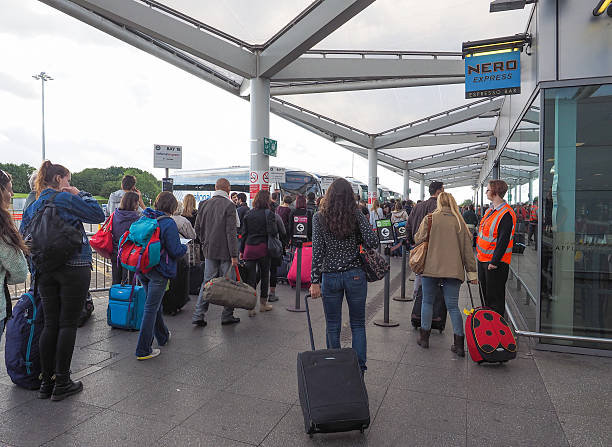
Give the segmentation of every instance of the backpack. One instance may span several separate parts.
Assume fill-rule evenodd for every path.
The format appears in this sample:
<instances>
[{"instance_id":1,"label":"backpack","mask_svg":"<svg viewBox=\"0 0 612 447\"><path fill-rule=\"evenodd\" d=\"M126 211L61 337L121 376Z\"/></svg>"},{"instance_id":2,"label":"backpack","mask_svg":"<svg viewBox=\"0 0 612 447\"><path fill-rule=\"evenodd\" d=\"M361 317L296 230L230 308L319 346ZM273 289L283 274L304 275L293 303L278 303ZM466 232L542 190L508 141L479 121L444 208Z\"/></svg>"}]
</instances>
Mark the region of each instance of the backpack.
<instances>
[{"instance_id":1,"label":"backpack","mask_svg":"<svg viewBox=\"0 0 612 447\"><path fill-rule=\"evenodd\" d=\"M170 217L166 216L161 216L155 219L143 216L138 220L130 225L129 230L125 232L119 240L118 251L118 259L121 263L123 267L130 271L144 273L150 272L155 266L159 264L161 255L161 246L159 220Z\"/></svg>"},{"instance_id":2,"label":"backpack","mask_svg":"<svg viewBox=\"0 0 612 447\"><path fill-rule=\"evenodd\" d=\"M83 243L83 232L68 223L60 217L54 200L59 192L55 192L37 212L28 226L26 232L26 241L29 247L33 263L38 271L51 272L61 268L79 251Z\"/></svg>"},{"instance_id":3,"label":"backpack","mask_svg":"<svg viewBox=\"0 0 612 447\"><path fill-rule=\"evenodd\" d=\"M14 307L12 317L6 323L5 363L7 372L13 382L21 387L32 390L39 389L41 381L41 368L39 350L39 338L44 326L42 301L32 287L28 292L22 295Z\"/></svg>"}]
</instances>

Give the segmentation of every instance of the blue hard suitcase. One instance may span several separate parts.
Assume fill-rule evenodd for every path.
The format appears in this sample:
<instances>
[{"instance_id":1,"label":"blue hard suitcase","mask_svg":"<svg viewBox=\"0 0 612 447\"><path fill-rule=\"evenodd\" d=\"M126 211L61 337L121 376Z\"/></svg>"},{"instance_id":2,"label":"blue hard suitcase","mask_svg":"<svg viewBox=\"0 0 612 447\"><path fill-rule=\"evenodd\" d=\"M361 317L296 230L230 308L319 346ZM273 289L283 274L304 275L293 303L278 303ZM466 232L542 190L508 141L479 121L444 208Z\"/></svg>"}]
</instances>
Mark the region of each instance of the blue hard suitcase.
<instances>
[{"instance_id":1,"label":"blue hard suitcase","mask_svg":"<svg viewBox=\"0 0 612 447\"><path fill-rule=\"evenodd\" d=\"M140 330L146 299L145 289L141 286L135 285L125 285L118 284L111 286L109 293L109 302L107 310L107 322L110 327L132 330Z\"/></svg>"}]
</instances>

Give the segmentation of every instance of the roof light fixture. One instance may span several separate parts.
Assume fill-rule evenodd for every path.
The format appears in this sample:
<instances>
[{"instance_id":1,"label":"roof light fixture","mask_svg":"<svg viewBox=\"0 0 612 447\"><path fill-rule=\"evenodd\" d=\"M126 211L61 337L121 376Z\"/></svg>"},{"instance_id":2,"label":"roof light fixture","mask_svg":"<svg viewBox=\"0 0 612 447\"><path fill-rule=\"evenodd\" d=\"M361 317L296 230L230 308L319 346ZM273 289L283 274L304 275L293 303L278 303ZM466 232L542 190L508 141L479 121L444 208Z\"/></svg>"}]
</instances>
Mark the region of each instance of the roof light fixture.
<instances>
[{"instance_id":1,"label":"roof light fixture","mask_svg":"<svg viewBox=\"0 0 612 447\"><path fill-rule=\"evenodd\" d=\"M536 0L493 0L490 4L490 12L501 12L510 10L523 9L525 8L526 4L531 4L536 2Z\"/></svg>"},{"instance_id":2,"label":"roof light fixture","mask_svg":"<svg viewBox=\"0 0 612 447\"><path fill-rule=\"evenodd\" d=\"M530 46L531 44L531 34L523 33L511 36L474 41L462 42L462 54L463 58L482 55L500 53L515 51L522 51L525 45Z\"/></svg>"},{"instance_id":3,"label":"roof light fixture","mask_svg":"<svg viewBox=\"0 0 612 447\"><path fill-rule=\"evenodd\" d=\"M599 1L596 7L594 8L593 13L594 16L598 16L603 14L611 3L612 3L612 0L599 0ZM612 16L612 8L607 10L608 16Z\"/></svg>"}]
</instances>

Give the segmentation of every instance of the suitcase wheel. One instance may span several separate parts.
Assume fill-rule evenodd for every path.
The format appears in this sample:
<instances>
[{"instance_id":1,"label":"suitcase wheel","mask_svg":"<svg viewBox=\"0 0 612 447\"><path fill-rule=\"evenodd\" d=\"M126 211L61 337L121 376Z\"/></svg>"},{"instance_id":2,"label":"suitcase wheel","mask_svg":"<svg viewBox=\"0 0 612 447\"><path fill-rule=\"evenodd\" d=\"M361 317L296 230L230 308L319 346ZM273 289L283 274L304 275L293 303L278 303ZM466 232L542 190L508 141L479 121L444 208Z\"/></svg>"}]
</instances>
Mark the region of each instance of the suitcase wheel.
<instances>
[{"instance_id":1,"label":"suitcase wheel","mask_svg":"<svg viewBox=\"0 0 612 447\"><path fill-rule=\"evenodd\" d=\"M477 364L480 365L485 361L482 360L480 361L478 361Z\"/></svg>"},{"instance_id":2,"label":"suitcase wheel","mask_svg":"<svg viewBox=\"0 0 612 447\"><path fill-rule=\"evenodd\" d=\"M442 328L441 330L440 328L439 333L442 334L443 332Z\"/></svg>"},{"instance_id":3,"label":"suitcase wheel","mask_svg":"<svg viewBox=\"0 0 612 447\"><path fill-rule=\"evenodd\" d=\"M360 433L363 434L364 434L364 429L365 431L364 427L361 427L360 429Z\"/></svg>"}]
</instances>

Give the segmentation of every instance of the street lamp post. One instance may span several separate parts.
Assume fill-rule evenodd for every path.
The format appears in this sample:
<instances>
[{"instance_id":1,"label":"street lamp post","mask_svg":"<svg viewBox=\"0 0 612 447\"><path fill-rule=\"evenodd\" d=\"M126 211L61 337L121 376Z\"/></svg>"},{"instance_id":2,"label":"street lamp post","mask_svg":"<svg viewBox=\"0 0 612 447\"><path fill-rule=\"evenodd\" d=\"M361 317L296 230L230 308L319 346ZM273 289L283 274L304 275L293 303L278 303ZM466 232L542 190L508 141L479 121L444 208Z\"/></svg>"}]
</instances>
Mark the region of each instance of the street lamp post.
<instances>
[{"instance_id":1,"label":"street lamp post","mask_svg":"<svg viewBox=\"0 0 612 447\"><path fill-rule=\"evenodd\" d=\"M51 76L44 72L39 73L41 74L33 75L32 77L37 80L41 80L42 94L42 157L43 163L45 160L45 118L44 95L44 90L45 82L47 81L54 80Z\"/></svg>"}]
</instances>

